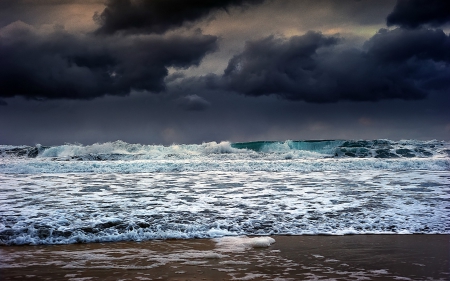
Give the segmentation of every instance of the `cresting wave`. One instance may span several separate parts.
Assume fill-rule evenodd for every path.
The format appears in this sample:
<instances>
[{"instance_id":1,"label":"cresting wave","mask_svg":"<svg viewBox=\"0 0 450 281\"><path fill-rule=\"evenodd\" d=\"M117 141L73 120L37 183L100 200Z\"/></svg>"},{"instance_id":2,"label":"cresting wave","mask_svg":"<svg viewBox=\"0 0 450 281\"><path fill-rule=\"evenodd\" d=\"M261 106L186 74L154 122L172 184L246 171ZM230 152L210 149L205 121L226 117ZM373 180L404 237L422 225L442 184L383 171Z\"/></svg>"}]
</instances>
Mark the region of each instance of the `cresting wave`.
<instances>
[{"instance_id":1,"label":"cresting wave","mask_svg":"<svg viewBox=\"0 0 450 281\"><path fill-rule=\"evenodd\" d=\"M414 169L437 170L450 170L450 143L436 140L428 141L406 140L397 142L388 140L349 140L289 141L282 142L274 141L265 141L238 143L222 142L218 143L214 142L199 144L186 144L170 146L131 144L120 141L85 146L77 144L68 144L60 146L0 146L0 173L64 173L73 172L118 173L167 172L194 171L300 171L305 172L330 170L334 171L345 170L376 169L409 170Z\"/></svg>"},{"instance_id":2,"label":"cresting wave","mask_svg":"<svg viewBox=\"0 0 450 281\"><path fill-rule=\"evenodd\" d=\"M450 143L436 140L427 141L409 140L396 141L386 140L320 140L294 141L288 140L283 142L277 141L263 141L232 143L225 141L219 143L213 142L199 144L174 144L170 146L131 144L121 141L94 144L86 146L79 144L67 144L59 146L43 146L39 144L35 146L20 146L0 145L0 155L4 158L50 158L54 160L80 160L87 161L110 160L131 160L164 159L176 158L181 159L189 159L198 156L213 156L219 154L235 154L252 158L271 155L291 153L292 157L301 158L347 157L366 158L420 158L438 156L450 156Z\"/></svg>"}]
</instances>

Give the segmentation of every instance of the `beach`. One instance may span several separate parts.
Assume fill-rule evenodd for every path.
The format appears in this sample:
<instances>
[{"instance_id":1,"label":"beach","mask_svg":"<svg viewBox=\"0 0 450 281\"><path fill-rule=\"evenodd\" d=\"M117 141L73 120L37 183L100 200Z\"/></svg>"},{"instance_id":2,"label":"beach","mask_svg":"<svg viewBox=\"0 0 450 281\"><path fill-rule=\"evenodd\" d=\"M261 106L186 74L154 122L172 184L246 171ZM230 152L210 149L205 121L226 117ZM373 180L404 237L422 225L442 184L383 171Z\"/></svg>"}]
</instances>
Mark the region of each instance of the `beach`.
<instances>
[{"instance_id":1,"label":"beach","mask_svg":"<svg viewBox=\"0 0 450 281\"><path fill-rule=\"evenodd\" d=\"M214 239L188 239L158 240L139 242L94 243L84 244L28 246L0 246L2 280L181 280L416 280L448 280L450 273L449 255L450 251L450 235L347 235L345 236L271 236L276 242L270 245L262 245L258 242L268 241L269 237L250 238L246 237L229 237Z\"/></svg>"}]
</instances>

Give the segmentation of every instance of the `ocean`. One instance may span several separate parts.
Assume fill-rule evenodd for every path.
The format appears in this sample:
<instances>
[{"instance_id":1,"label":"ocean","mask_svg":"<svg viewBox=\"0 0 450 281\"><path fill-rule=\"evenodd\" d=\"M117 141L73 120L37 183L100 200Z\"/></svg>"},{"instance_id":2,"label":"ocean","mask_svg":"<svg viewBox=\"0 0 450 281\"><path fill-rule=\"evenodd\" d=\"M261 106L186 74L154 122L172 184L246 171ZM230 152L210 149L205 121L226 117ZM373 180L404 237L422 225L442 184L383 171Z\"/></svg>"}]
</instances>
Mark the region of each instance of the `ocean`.
<instances>
[{"instance_id":1,"label":"ocean","mask_svg":"<svg viewBox=\"0 0 450 281\"><path fill-rule=\"evenodd\" d=\"M445 141L384 140L351 140L265 141L238 143L229 142L194 144L175 144L168 146L132 144L120 141L89 145L71 144L56 146L0 146L0 245L43 245L171 239L179 239L292 235L417 234L450 234L450 143Z\"/></svg>"}]
</instances>

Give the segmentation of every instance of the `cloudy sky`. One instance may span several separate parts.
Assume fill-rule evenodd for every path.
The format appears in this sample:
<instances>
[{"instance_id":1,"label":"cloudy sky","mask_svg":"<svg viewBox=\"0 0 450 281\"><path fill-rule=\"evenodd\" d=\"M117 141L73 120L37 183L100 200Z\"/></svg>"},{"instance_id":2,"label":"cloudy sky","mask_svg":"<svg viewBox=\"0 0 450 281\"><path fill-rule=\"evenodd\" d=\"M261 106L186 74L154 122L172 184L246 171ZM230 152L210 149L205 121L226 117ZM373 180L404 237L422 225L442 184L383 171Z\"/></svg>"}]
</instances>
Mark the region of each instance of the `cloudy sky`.
<instances>
[{"instance_id":1,"label":"cloudy sky","mask_svg":"<svg viewBox=\"0 0 450 281\"><path fill-rule=\"evenodd\" d=\"M441 0L83 0L0 0L0 144L35 144L52 145L75 142L85 144L121 140L132 143L153 144L196 143L227 140L232 141L324 139L427 139L450 140L450 1Z\"/></svg>"}]
</instances>

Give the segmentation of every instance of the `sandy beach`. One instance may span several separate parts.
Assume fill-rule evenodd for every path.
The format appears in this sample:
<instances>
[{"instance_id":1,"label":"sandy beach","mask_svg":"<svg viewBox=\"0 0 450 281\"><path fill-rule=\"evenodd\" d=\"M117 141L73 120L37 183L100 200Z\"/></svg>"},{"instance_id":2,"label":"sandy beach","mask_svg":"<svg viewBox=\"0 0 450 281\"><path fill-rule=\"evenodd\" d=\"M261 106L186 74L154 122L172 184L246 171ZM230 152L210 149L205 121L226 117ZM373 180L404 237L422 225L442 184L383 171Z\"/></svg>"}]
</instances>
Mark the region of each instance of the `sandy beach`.
<instances>
[{"instance_id":1,"label":"sandy beach","mask_svg":"<svg viewBox=\"0 0 450 281\"><path fill-rule=\"evenodd\" d=\"M36 246L6 246L0 247L1 280L171 280L426 280L448 280L450 273L449 255L450 251L450 235L350 235L348 236L273 236L276 242L269 246L247 243L253 239L243 238L203 239L81 244Z\"/></svg>"}]
</instances>

